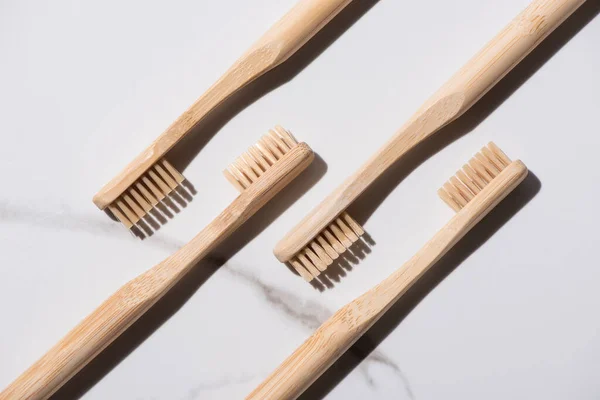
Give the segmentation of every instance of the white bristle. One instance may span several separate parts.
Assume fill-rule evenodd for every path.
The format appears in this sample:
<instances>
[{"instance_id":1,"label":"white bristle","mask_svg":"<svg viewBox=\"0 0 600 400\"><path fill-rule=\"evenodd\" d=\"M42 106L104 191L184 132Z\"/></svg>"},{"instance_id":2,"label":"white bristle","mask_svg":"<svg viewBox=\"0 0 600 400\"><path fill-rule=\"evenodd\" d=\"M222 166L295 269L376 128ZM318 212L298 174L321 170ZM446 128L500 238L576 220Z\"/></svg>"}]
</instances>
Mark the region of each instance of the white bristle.
<instances>
[{"instance_id":1,"label":"white bristle","mask_svg":"<svg viewBox=\"0 0 600 400\"><path fill-rule=\"evenodd\" d=\"M139 222L157 205L179 186L186 179L172 165L165 160L161 160L150 168L146 173L113 203L108 207L113 214L123 225L129 229Z\"/></svg>"},{"instance_id":2,"label":"white bristle","mask_svg":"<svg viewBox=\"0 0 600 400\"><path fill-rule=\"evenodd\" d=\"M318 276L355 242L364 234L363 228L345 212L338 217L311 242L290 260L290 264L305 280L310 281Z\"/></svg>"},{"instance_id":3,"label":"white bristle","mask_svg":"<svg viewBox=\"0 0 600 400\"><path fill-rule=\"evenodd\" d=\"M464 207L486 186L503 170L512 162L493 142L490 142L465 165L438 190L439 197L453 209L458 212Z\"/></svg>"},{"instance_id":4,"label":"white bristle","mask_svg":"<svg viewBox=\"0 0 600 400\"><path fill-rule=\"evenodd\" d=\"M233 162L228 167L223 173L233 186L241 192L245 190L272 166L295 146L299 144L290 132L279 126L277 126L261 137L257 143L250 148Z\"/></svg>"}]
</instances>

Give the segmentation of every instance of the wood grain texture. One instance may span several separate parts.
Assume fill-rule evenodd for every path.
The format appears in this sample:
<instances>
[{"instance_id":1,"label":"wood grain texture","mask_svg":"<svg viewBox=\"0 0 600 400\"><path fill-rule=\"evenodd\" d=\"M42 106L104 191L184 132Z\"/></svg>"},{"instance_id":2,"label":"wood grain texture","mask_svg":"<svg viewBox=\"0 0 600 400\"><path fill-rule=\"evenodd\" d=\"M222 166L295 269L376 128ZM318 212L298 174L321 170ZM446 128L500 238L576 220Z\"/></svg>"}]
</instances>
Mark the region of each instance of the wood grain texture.
<instances>
[{"instance_id":1,"label":"wood grain texture","mask_svg":"<svg viewBox=\"0 0 600 400\"><path fill-rule=\"evenodd\" d=\"M58 389L139 318L191 269L201 259L232 233L311 163L314 157L312 150L304 143L299 143L281 158L257 180L245 190L218 216L195 237L175 253L154 267L123 286L70 332L58 343L0 394L1 400L30 399L46 399Z\"/></svg>"},{"instance_id":2,"label":"wood grain texture","mask_svg":"<svg viewBox=\"0 0 600 400\"><path fill-rule=\"evenodd\" d=\"M140 154L120 173L107 184L94 196L93 201L101 210L112 203L153 165L157 162L198 123L233 94L260 76L284 62L311 38L346 6L352 1L350 0L301 0L283 17L273 26L243 55L234 64L229 70L177 119L147 148Z\"/></svg>"},{"instance_id":3,"label":"wood grain texture","mask_svg":"<svg viewBox=\"0 0 600 400\"><path fill-rule=\"evenodd\" d=\"M527 176L527 168L520 160L511 163L470 201L430 240L404 265L378 285L339 310L329 319L246 398L248 400L283 400L296 399L354 343L421 277L443 256L475 225Z\"/></svg>"},{"instance_id":4,"label":"wood grain texture","mask_svg":"<svg viewBox=\"0 0 600 400\"><path fill-rule=\"evenodd\" d=\"M413 115L387 143L361 166L358 171L348 178L313 210L290 232L275 246L274 254L282 262L288 262L323 230L390 166L419 143L460 116L488 91L546 37L582 4L586 0L535 0L446 83Z\"/></svg>"}]
</instances>

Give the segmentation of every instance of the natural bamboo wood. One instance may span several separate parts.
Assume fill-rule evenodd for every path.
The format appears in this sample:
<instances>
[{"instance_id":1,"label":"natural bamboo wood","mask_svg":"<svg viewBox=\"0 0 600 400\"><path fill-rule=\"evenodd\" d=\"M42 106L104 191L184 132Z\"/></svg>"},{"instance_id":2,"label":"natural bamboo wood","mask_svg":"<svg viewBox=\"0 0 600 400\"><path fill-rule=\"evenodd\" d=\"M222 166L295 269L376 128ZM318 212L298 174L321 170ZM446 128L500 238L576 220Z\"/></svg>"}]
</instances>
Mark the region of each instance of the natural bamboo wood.
<instances>
[{"instance_id":1,"label":"natural bamboo wood","mask_svg":"<svg viewBox=\"0 0 600 400\"><path fill-rule=\"evenodd\" d=\"M101 189L94 197L93 201L101 209L111 206L111 210L117 209L116 216L127 226L135 224L139 219L136 215L132 215L133 222L128 218L121 219L119 208L114 206L122 194L147 177L147 172L162 159L169 150L212 111L232 95L252 81L284 62L300 48L345 7L352 0L301 0L283 17L275 24L212 86L162 134L145 150L132 161L124 170Z\"/></svg>"},{"instance_id":2,"label":"natural bamboo wood","mask_svg":"<svg viewBox=\"0 0 600 400\"><path fill-rule=\"evenodd\" d=\"M461 201L457 214L403 266L378 285L339 310L329 319L245 399L249 400L285 400L296 399L383 315L388 309L474 226L526 177L528 170L521 161L506 163L500 154L494 151L489 157L485 157L482 163L477 155L474 159L475 169L464 169L465 173L461 172L439 191L443 199L451 198L453 202ZM456 194L448 195L445 188L449 185L457 190L450 190ZM493 144L486 149L486 153L494 148ZM472 197L467 202L466 197Z\"/></svg>"},{"instance_id":3,"label":"natural bamboo wood","mask_svg":"<svg viewBox=\"0 0 600 400\"><path fill-rule=\"evenodd\" d=\"M49 397L140 317L186 274L192 267L239 227L310 164L314 157L312 150L304 143L297 144L283 143L283 134L273 143L280 149L279 154L270 154L270 150L258 147L259 151L267 157L271 157L272 162L262 168L260 177L256 177L230 205L195 237L175 253L156 266L124 285L98 308L93 312L0 394L0 400L26 399L31 400L45 399Z\"/></svg>"},{"instance_id":4,"label":"natural bamboo wood","mask_svg":"<svg viewBox=\"0 0 600 400\"><path fill-rule=\"evenodd\" d=\"M535 0L428 100L394 136L362 166L313 210L290 232L275 246L274 254L282 262L292 262L308 248L311 244L343 211L387 169L419 143L464 113L516 65L586 0Z\"/></svg>"}]
</instances>

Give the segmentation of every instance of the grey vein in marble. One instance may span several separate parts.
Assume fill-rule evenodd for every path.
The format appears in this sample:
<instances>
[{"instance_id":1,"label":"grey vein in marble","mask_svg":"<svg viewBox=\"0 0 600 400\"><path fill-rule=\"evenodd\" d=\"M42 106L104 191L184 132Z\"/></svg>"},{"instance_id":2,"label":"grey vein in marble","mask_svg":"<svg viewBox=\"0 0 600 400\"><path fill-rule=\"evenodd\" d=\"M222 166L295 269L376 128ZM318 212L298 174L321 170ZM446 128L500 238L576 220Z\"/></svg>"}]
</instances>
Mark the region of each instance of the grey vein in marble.
<instances>
[{"instance_id":1,"label":"grey vein in marble","mask_svg":"<svg viewBox=\"0 0 600 400\"><path fill-rule=\"evenodd\" d=\"M282 289L271 286L263 282L257 277L248 271L248 269L242 269L234 268L227 264L223 266L232 274L237 277L242 279L261 292L265 299L278 310L282 312L297 322L311 330L317 329L331 314L329 310L320 304L312 301L305 302L299 297Z\"/></svg>"},{"instance_id":2,"label":"grey vein in marble","mask_svg":"<svg viewBox=\"0 0 600 400\"><path fill-rule=\"evenodd\" d=\"M378 363L388 367L396 374L402 383L404 387L407 396L410 400L414 400L415 396L410 383L406 375L394 361L378 350L375 350L367 357L365 361L369 361L372 363ZM368 373L368 365L365 365L361 370L365 374L365 378L371 387L375 387L374 381Z\"/></svg>"},{"instance_id":3,"label":"grey vein in marble","mask_svg":"<svg viewBox=\"0 0 600 400\"><path fill-rule=\"evenodd\" d=\"M89 214L73 212L68 206L62 205L58 211L42 211L34 208L23 206L16 206L0 201L0 222L7 223L13 223L31 225L49 229L57 229L76 232L83 232L93 235L101 235L108 236L112 238L119 237L119 235L125 228L120 224L110 220L111 219L101 213L93 216ZM174 240L164 236L154 235L149 240L161 248L170 253L175 251L183 245L180 241Z\"/></svg>"},{"instance_id":4,"label":"grey vein in marble","mask_svg":"<svg viewBox=\"0 0 600 400\"><path fill-rule=\"evenodd\" d=\"M111 234L116 231L117 225L106 218L102 220L85 214L76 214L70 211L68 207L63 205L59 211L47 212L24 206L16 206L0 201L0 220L4 223L19 223L38 226L45 228L59 229L73 231L83 231L93 234Z\"/></svg>"}]
</instances>

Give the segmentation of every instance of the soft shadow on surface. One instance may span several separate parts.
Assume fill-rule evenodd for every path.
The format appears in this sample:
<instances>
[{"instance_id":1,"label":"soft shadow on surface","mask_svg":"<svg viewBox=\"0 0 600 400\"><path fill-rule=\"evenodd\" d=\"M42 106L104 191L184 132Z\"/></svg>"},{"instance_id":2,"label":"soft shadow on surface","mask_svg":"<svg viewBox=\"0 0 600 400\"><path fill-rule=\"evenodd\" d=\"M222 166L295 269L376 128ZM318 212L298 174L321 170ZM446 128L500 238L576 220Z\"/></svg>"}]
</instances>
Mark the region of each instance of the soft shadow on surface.
<instances>
[{"instance_id":1,"label":"soft shadow on surface","mask_svg":"<svg viewBox=\"0 0 600 400\"><path fill-rule=\"evenodd\" d=\"M376 4L379 0L361 0L352 2L324 27L308 42L285 62L246 86L232 96L197 125L192 130L188 135L169 152L168 159L178 171L183 171L215 134L234 117L250 105L273 90L291 80L321 54L359 19L363 15ZM247 135L251 140L264 132L240 132L240 135ZM280 123L286 128L294 128L285 125L285 121L276 121L273 115L272 125ZM301 141L302 133L291 130Z\"/></svg>"},{"instance_id":2,"label":"soft shadow on surface","mask_svg":"<svg viewBox=\"0 0 600 400\"><path fill-rule=\"evenodd\" d=\"M521 184L481 221L400 298L374 326L343 355L301 396L300 400L308 400L323 399L334 388L355 368L373 352L377 347L430 292L457 267L491 237L496 232L526 205L540 190L541 184L538 178L531 172ZM410 387L406 390L410 394Z\"/></svg>"},{"instance_id":3,"label":"soft shadow on surface","mask_svg":"<svg viewBox=\"0 0 600 400\"><path fill-rule=\"evenodd\" d=\"M600 12L600 1L594 0L585 3L539 45L477 103L461 117L418 145L390 168L376 181L349 207L348 211L359 223L364 224L384 200L399 183L422 163L442 149L464 135L472 131L509 97ZM557 95L557 101L568 101ZM496 142L502 148L501 136Z\"/></svg>"},{"instance_id":4,"label":"soft shadow on surface","mask_svg":"<svg viewBox=\"0 0 600 400\"><path fill-rule=\"evenodd\" d=\"M144 315L59 390L51 399L57 400L76 399L82 396L116 366L184 305L189 298L205 283L216 270L267 227L298 199L312 187L326 172L327 166L320 156L316 155L310 166L260 210L240 228L206 258L198 263L187 276L178 283Z\"/></svg>"}]
</instances>

